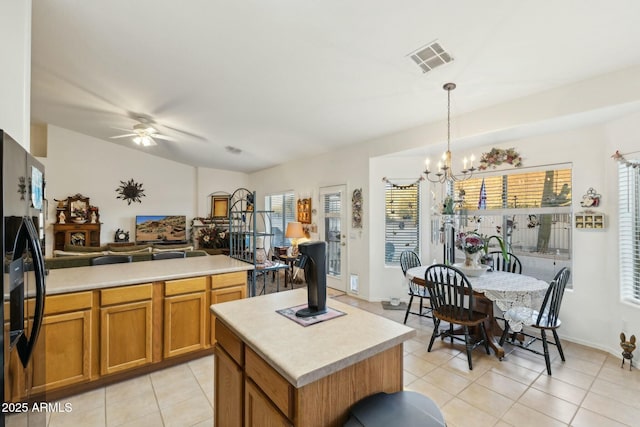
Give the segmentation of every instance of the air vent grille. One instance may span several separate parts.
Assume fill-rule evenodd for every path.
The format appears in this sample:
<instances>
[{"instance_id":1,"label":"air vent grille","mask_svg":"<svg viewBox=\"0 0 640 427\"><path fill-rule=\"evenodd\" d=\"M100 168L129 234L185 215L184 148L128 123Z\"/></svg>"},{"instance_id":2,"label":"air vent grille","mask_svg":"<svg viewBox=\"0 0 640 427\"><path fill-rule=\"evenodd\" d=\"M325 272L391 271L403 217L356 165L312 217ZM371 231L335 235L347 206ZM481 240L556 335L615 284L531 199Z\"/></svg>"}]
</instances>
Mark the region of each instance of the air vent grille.
<instances>
[{"instance_id":1,"label":"air vent grille","mask_svg":"<svg viewBox=\"0 0 640 427\"><path fill-rule=\"evenodd\" d=\"M422 47L408 55L421 69L423 73L427 73L435 68L453 61L453 57L444 49L439 41L435 41Z\"/></svg>"}]
</instances>

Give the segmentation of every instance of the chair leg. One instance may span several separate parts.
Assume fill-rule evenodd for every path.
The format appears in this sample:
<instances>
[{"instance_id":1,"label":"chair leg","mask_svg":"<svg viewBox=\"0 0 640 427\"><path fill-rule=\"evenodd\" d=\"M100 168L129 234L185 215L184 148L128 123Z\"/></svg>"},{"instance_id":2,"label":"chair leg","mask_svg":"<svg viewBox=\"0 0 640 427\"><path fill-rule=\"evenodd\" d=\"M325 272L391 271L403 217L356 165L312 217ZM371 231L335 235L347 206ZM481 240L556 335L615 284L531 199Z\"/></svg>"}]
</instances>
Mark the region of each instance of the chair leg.
<instances>
[{"instance_id":1,"label":"chair leg","mask_svg":"<svg viewBox=\"0 0 640 427\"><path fill-rule=\"evenodd\" d=\"M565 361L565 358L560 340L555 329L552 329L553 335L554 335L554 339L560 355L563 362Z\"/></svg>"},{"instance_id":2,"label":"chair leg","mask_svg":"<svg viewBox=\"0 0 640 427\"><path fill-rule=\"evenodd\" d=\"M411 295L408 304L404 320L404 324L406 324L408 317L409 314L411 309L413 299L413 295Z\"/></svg>"},{"instance_id":3,"label":"chair leg","mask_svg":"<svg viewBox=\"0 0 640 427\"><path fill-rule=\"evenodd\" d=\"M499 342L499 345L502 346L506 340L507 337L509 332L509 324L507 320L505 318L505 322L504 329Z\"/></svg>"},{"instance_id":4,"label":"chair leg","mask_svg":"<svg viewBox=\"0 0 640 427\"><path fill-rule=\"evenodd\" d=\"M428 352L432 351L431 350L435 339L438 334L438 329L440 321L440 320L434 317L434 328L430 341L428 348Z\"/></svg>"},{"instance_id":5,"label":"chair leg","mask_svg":"<svg viewBox=\"0 0 640 427\"><path fill-rule=\"evenodd\" d=\"M468 365L470 370L472 370L472 361L471 356L472 346L470 337L469 332L469 328L465 324L464 328L465 344L468 361Z\"/></svg>"},{"instance_id":6,"label":"chair leg","mask_svg":"<svg viewBox=\"0 0 640 427\"><path fill-rule=\"evenodd\" d=\"M484 322L480 324L481 328L481 332L484 345L486 352L487 355L491 354L490 353L486 328Z\"/></svg>"},{"instance_id":7,"label":"chair leg","mask_svg":"<svg viewBox=\"0 0 640 427\"><path fill-rule=\"evenodd\" d=\"M419 297L419 315L422 316L423 314L424 308L423 301L423 297Z\"/></svg>"},{"instance_id":8,"label":"chair leg","mask_svg":"<svg viewBox=\"0 0 640 427\"><path fill-rule=\"evenodd\" d=\"M547 338L546 337L546 333L544 329L540 330L543 343L544 354L547 372L550 377L551 375L550 358L549 354Z\"/></svg>"}]
</instances>

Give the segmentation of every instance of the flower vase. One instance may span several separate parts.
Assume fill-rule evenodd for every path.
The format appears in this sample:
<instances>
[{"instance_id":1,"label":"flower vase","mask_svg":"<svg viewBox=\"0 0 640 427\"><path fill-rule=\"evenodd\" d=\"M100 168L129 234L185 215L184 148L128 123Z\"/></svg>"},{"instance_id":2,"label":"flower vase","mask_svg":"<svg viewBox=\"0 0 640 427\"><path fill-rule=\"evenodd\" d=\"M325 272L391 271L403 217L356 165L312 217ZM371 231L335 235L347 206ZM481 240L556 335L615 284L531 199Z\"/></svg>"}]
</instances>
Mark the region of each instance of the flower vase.
<instances>
[{"instance_id":1,"label":"flower vase","mask_svg":"<svg viewBox=\"0 0 640 427\"><path fill-rule=\"evenodd\" d=\"M465 259L464 266L468 268L481 268L479 261L481 253L480 252L476 252L474 253L465 253Z\"/></svg>"}]
</instances>

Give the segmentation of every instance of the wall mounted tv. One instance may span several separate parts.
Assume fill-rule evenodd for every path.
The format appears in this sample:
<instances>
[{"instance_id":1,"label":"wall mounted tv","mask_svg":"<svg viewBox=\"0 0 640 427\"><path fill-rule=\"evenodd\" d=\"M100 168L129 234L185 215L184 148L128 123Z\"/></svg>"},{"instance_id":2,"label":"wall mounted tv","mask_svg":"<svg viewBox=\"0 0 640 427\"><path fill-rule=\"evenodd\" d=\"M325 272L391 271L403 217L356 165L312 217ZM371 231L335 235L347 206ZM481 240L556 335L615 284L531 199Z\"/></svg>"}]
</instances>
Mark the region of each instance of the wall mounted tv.
<instances>
[{"instance_id":1,"label":"wall mounted tv","mask_svg":"<svg viewBox=\"0 0 640 427\"><path fill-rule=\"evenodd\" d=\"M186 242L186 216L178 215L140 215L136 216L135 237L136 243L177 243Z\"/></svg>"}]
</instances>

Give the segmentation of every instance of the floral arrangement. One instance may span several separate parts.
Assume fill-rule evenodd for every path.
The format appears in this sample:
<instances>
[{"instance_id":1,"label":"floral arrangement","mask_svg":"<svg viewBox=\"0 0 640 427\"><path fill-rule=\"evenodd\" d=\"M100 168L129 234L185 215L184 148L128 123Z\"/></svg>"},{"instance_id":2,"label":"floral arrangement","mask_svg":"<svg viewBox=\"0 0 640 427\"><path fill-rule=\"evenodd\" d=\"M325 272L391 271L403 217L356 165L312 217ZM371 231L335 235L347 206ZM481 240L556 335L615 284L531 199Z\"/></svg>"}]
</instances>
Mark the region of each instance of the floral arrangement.
<instances>
[{"instance_id":1,"label":"floral arrangement","mask_svg":"<svg viewBox=\"0 0 640 427\"><path fill-rule=\"evenodd\" d=\"M210 249L228 247L228 241L227 234L226 230L217 227L213 225L207 227L203 227L198 230L198 237L199 247L204 248L208 248Z\"/></svg>"},{"instance_id":2,"label":"floral arrangement","mask_svg":"<svg viewBox=\"0 0 640 427\"><path fill-rule=\"evenodd\" d=\"M485 247L485 242L482 236L476 232L463 232L458 234L455 244L456 248L460 249L467 254L472 254L484 251Z\"/></svg>"},{"instance_id":3,"label":"floral arrangement","mask_svg":"<svg viewBox=\"0 0 640 427\"><path fill-rule=\"evenodd\" d=\"M514 148L503 149L497 148L492 148L489 153L483 153L480 160L479 170L485 170L490 167L495 168L504 163L510 164L516 167L522 166L522 158Z\"/></svg>"}]
</instances>

